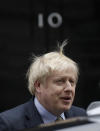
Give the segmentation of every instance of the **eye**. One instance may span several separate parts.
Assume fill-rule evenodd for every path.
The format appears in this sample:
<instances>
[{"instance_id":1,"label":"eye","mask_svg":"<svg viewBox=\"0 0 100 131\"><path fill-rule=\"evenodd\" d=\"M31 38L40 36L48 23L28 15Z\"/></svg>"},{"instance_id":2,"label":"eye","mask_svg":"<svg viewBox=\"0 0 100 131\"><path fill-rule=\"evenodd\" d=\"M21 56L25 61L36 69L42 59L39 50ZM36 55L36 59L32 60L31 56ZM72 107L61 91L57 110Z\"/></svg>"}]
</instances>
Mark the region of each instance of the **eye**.
<instances>
[{"instance_id":1,"label":"eye","mask_svg":"<svg viewBox=\"0 0 100 131\"><path fill-rule=\"evenodd\" d=\"M71 79L69 80L72 86L73 85L75 84L75 80Z\"/></svg>"},{"instance_id":2,"label":"eye","mask_svg":"<svg viewBox=\"0 0 100 131\"><path fill-rule=\"evenodd\" d=\"M65 83L65 80L63 79L59 79L55 81L57 82L55 83L63 84L61 83Z\"/></svg>"}]
</instances>

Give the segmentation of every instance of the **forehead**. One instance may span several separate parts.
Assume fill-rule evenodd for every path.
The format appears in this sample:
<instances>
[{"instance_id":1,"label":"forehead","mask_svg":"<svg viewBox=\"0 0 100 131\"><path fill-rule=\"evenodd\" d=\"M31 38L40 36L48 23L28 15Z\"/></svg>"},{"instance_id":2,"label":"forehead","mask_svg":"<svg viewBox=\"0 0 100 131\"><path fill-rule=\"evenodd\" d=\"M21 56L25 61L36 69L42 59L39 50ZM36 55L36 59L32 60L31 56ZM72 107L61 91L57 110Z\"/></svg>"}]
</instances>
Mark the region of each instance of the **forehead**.
<instances>
[{"instance_id":1,"label":"forehead","mask_svg":"<svg viewBox=\"0 0 100 131\"><path fill-rule=\"evenodd\" d=\"M70 77L74 79L78 78L77 77L77 73L75 69L70 67L64 70L58 70L60 71L57 70L53 71L50 76L52 77L50 78L57 78L66 77Z\"/></svg>"}]
</instances>

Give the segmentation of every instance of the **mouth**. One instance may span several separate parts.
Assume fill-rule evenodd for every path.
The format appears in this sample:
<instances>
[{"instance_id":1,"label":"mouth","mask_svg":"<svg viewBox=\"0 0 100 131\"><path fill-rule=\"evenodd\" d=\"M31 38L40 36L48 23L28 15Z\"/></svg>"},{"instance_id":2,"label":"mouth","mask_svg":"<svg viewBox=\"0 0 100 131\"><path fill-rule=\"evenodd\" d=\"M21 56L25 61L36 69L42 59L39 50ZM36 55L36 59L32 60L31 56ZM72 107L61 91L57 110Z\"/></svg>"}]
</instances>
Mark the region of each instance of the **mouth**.
<instances>
[{"instance_id":1,"label":"mouth","mask_svg":"<svg viewBox=\"0 0 100 131\"><path fill-rule=\"evenodd\" d=\"M72 97L70 96L64 96L66 97L61 97L61 99L62 99L64 103L70 103L72 101Z\"/></svg>"}]
</instances>

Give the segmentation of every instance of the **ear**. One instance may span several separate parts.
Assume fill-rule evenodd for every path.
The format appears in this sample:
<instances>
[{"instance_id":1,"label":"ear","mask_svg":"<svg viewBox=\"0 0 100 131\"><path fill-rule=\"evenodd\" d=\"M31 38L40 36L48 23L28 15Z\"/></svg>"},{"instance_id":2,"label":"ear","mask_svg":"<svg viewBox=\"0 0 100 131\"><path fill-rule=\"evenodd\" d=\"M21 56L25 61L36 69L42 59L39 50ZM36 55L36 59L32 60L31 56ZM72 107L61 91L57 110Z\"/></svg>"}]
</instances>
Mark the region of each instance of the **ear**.
<instances>
[{"instance_id":1,"label":"ear","mask_svg":"<svg viewBox=\"0 0 100 131\"><path fill-rule=\"evenodd\" d=\"M35 91L39 93L41 92L41 90L40 85L41 85L40 81L36 80L34 84Z\"/></svg>"}]
</instances>

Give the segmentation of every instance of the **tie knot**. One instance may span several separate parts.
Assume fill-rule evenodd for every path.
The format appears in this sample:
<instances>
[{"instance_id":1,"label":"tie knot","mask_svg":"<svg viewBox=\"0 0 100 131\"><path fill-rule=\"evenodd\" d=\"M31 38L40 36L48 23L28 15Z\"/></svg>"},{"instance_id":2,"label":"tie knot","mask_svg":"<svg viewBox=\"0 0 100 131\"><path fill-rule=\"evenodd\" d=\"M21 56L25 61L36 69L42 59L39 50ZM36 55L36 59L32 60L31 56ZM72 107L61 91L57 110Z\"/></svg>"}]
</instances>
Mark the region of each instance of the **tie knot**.
<instances>
[{"instance_id":1,"label":"tie knot","mask_svg":"<svg viewBox=\"0 0 100 131\"><path fill-rule=\"evenodd\" d=\"M60 121L64 119L60 116L59 115L55 121Z\"/></svg>"}]
</instances>

